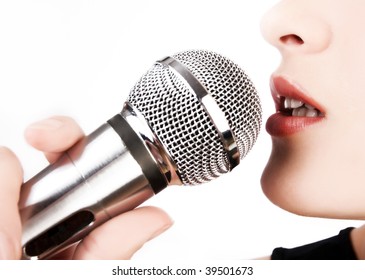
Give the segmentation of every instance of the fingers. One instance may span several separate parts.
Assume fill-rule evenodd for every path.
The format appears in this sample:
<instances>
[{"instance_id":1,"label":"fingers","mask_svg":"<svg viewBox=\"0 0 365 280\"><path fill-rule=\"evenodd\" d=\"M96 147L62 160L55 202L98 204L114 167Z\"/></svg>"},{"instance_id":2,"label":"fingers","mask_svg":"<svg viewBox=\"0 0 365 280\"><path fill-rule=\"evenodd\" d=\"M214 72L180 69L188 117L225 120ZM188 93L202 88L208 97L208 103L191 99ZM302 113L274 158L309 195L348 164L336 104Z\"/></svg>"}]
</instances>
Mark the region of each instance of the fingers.
<instances>
[{"instance_id":1,"label":"fingers","mask_svg":"<svg viewBox=\"0 0 365 280\"><path fill-rule=\"evenodd\" d=\"M168 229L173 223L170 217L161 209L154 207L141 207L120 215L107 222L89 234L78 246L73 257L77 259L130 259L136 251L138 251L145 243Z\"/></svg>"},{"instance_id":2,"label":"fingers","mask_svg":"<svg viewBox=\"0 0 365 280\"><path fill-rule=\"evenodd\" d=\"M20 258L20 253L21 227L20 218L18 212L18 203L20 187L22 183L23 174L21 166L17 158L9 149L0 146L0 259L16 259Z\"/></svg>"},{"instance_id":3,"label":"fingers","mask_svg":"<svg viewBox=\"0 0 365 280\"><path fill-rule=\"evenodd\" d=\"M25 132L25 137L29 144L30 144L37 149L44 152L48 160L51 162L55 161L59 156L63 152L69 148L73 145L85 135L82 130L76 122L72 118L61 116L55 116L50 118L33 124L28 127Z\"/></svg>"},{"instance_id":4,"label":"fingers","mask_svg":"<svg viewBox=\"0 0 365 280\"><path fill-rule=\"evenodd\" d=\"M163 232L172 225L172 220L165 212L160 209L153 207L142 207L117 216L94 230L75 247L73 247L57 255L57 257L68 258L72 257L76 259L128 259L149 240ZM63 152L72 146L85 135L75 121L70 118L57 116L34 124L28 127L25 133L26 140L35 148L44 152L51 163Z\"/></svg>"}]
</instances>

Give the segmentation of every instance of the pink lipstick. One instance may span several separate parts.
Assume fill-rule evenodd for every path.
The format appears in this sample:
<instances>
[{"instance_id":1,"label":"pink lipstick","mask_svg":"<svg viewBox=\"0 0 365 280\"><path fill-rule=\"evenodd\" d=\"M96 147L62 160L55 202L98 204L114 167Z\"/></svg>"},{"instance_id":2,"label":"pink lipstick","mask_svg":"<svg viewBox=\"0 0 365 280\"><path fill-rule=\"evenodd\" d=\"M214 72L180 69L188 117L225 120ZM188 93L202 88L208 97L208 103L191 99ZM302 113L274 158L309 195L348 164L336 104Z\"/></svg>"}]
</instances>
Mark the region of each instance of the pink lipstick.
<instances>
[{"instance_id":1,"label":"pink lipstick","mask_svg":"<svg viewBox=\"0 0 365 280\"><path fill-rule=\"evenodd\" d=\"M309 97L301 87L280 76L273 76L271 80L271 90L277 112L269 118L266 124L266 130L271 136L282 137L290 135L301 131L310 126L323 120L325 115L323 109L316 101Z\"/></svg>"}]
</instances>

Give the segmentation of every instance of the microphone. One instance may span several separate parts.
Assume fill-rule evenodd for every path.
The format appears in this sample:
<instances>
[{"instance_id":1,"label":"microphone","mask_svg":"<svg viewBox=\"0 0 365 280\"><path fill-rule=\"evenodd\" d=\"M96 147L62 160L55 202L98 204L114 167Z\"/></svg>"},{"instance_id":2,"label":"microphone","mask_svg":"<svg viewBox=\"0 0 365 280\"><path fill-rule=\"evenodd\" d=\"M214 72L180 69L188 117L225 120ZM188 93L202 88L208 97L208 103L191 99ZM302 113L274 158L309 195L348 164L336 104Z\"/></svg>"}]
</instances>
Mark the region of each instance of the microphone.
<instances>
[{"instance_id":1,"label":"microphone","mask_svg":"<svg viewBox=\"0 0 365 280\"><path fill-rule=\"evenodd\" d=\"M24 184L20 196L19 207L22 224L22 259L45 259L79 241L95 228L118 214L131 210L170 185L195 185L208 182L232 170L245 157L256 141L261 125L261 105L255 87L242 69L232 61L216 53L204 50L190 50L157 61L147 73L135 84L123 106L122 111L109 120L68 150L58 161L50 165Z\"/></svg>"}]
</instances>

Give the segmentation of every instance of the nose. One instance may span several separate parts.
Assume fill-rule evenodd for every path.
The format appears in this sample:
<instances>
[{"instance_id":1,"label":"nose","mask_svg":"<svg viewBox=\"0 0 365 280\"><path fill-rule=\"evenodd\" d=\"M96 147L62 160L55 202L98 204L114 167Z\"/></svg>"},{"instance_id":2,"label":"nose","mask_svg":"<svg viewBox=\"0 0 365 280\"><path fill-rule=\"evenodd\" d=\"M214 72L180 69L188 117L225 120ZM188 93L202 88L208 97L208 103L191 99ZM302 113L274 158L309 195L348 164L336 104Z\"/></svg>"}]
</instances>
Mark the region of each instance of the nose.
<instances>
[{"instance_id":1,"label":"nose","mask_svg":"<svg viewBox=\"0 0 365 280\"><path fill-rule=\"evenodd\" d=\"M261 24L261 30L264 37L268 42L278 48L282 54L290 52L312 53L321 52L329 47L331 40L331 28L315 9L315 7L306 6L307 1L284 0L269 11L263 18Z\"/></svg>"}]
</instances>

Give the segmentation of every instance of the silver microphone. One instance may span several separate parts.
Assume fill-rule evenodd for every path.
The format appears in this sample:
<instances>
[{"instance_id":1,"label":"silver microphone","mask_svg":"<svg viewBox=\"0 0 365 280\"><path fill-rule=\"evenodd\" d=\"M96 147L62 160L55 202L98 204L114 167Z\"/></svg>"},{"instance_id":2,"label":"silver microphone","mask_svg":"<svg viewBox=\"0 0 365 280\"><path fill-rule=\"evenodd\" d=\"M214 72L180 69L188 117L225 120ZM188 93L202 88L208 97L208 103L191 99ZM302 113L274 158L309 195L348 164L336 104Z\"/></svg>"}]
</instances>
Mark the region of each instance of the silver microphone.
<instances>
[{"instance_id":1,"label":"silver microphone","mask_svg":"<svg viewBox=\"0 0 365 280\"><path fill-rule=\"evenodd\" d=\"M254 86L242 69L230 60L216 53L202 50L193 50L179 53L156 62L153 66L137 83L131 91L120 113L116 115L83 139L70 149L55 163L50 165L23 185L19 203L19 208L22 221L22 259L42 259L50 257L85 237L92 230L113 217L136 207L169 185L195 185L207 182L233 169L248 152L257 139L261 124L261 108L260 101Z\"/></svg>"}]
</instances>

